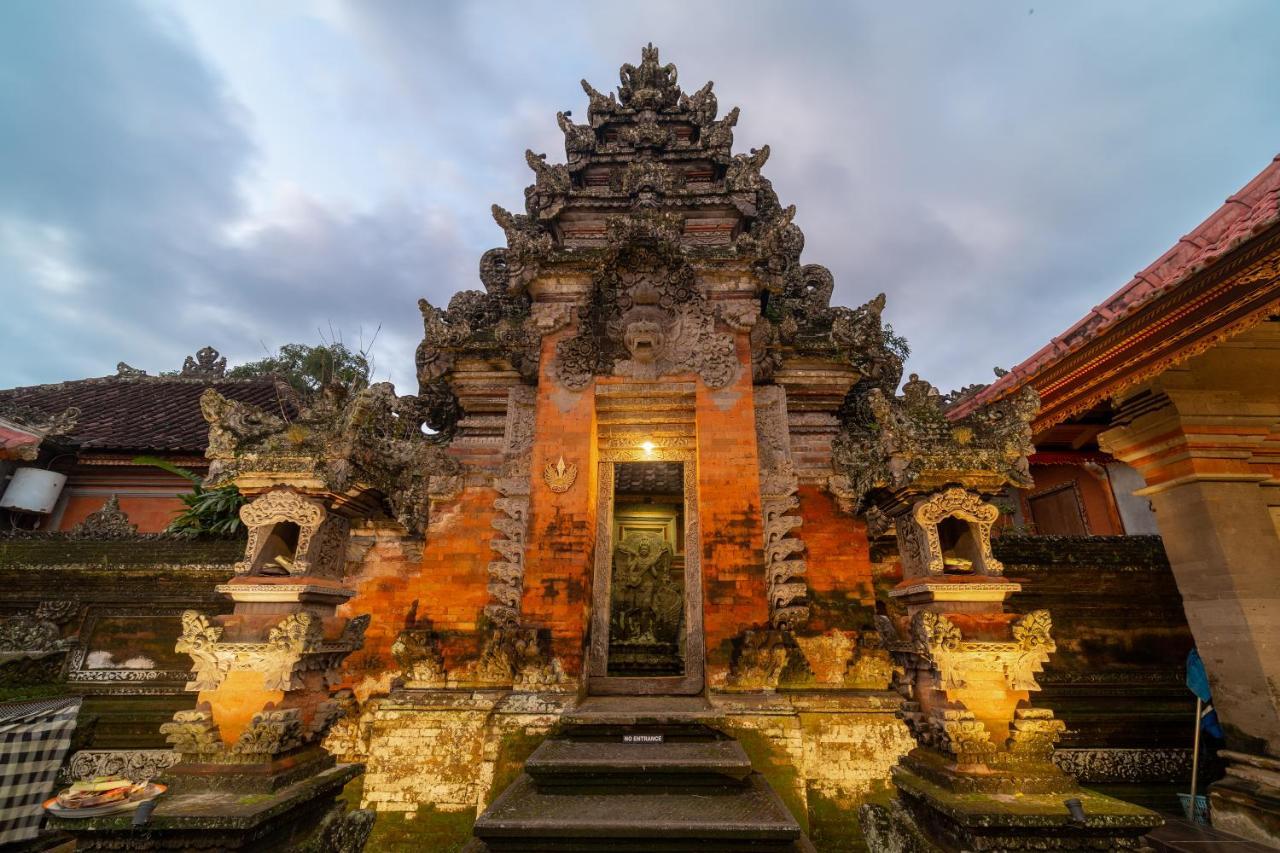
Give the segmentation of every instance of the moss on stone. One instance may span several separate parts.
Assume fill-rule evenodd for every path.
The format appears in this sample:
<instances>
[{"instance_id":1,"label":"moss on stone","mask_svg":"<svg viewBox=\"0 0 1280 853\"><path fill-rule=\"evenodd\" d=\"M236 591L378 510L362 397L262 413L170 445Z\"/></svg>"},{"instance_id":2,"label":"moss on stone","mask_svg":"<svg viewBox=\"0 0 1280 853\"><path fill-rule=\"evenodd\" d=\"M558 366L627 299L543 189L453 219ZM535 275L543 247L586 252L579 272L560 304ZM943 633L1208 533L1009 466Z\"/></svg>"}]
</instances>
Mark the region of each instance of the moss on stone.
<instances>
[{"instance_id":1,"label":"moss on stone","mask_svg":"<svg viewBox=\"0 0 1280 853\"><path fill-rule=\"evenodd\" d=\"M64 696L69 694L65 685L57 684L35 684L11 687L0 687L0 702L11 702L26 701Z\"/></svg>"},{"instance_id":2,"label":"moss on stone","mask_svg":"<svg viewBox=\"0 0 1280 853\"><path fill-rule=\"evenodd\" d=\"M869 850L862 832L859 810L864 803L887 804L894 798L894 792L887 780L874 783L871 790L852 804L835 800L812 788L807 792L810 820L809 838L820 853L864 853Z\"/></svg>"},{"instance_id":3,"label":"moss on stone","mask_svg":"<svg viewBox=\"0 0 1280 853\"><path fill-rule=\"evenodd\" d=\"M504 734L498 745L492 782L484 801L486 804L491 803L500 794L522 773L525 762L535 749L547 736L545 732L530 733L527 729L518 729Z\"/></svg>"},{"instance_id":4,"label":"moss on stone","mask_svg":"<svg viewBox=\"0 0 1280 853\"><path fill-rule=\"evenodd\" d=\"M807 833L809 825L809 811L804 799L798 772L791 759L784 750L773 743L767 735L752 729L733 728L731 732L747 754L754 770L760 773L779 796L792 815Z\"/></svg>"},{"instance_id":5,"label":"moss on stone","mask_svg":"<svg viewBox=\"0 0 1280 853\"><path fill-rule=\"evenodd\" d=\"M436 853L458 853L470 839L475 817L474 811L445 812L423 805L412 815L396 812L377 812L373 828L365 849L366 853L422 853L427 850ZM359 808L363 783L362 775L347 785L340 797L351 809Z\"/></svg>"}]
</instances>

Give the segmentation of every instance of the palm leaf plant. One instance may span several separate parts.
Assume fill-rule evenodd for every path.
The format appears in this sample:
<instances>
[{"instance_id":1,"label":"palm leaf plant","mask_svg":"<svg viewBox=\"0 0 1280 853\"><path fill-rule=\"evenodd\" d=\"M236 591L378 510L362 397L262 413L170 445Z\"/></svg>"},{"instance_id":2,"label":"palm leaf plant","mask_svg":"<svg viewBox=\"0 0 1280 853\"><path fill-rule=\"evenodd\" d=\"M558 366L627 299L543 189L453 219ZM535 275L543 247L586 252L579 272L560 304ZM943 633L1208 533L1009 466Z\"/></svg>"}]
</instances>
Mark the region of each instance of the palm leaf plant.
<instances>
[{"instance_id":1,"label":"palm leaf plant","mask_svg":"<svg viewBox=\"0 0 1280 853\"><path fill-rule=\"evenodd\" d=\"M179 496L185 506L165 528L166 533L187 536L209 535L228 536L239 533L242 527L238 511L247 501L234 484L211 489L205 488L202 479L198 474L160 458L151 456L139 456L132 460L134 464L152 466L186 479L192 483L193 491Z\"/></svg>"}]
</instances>

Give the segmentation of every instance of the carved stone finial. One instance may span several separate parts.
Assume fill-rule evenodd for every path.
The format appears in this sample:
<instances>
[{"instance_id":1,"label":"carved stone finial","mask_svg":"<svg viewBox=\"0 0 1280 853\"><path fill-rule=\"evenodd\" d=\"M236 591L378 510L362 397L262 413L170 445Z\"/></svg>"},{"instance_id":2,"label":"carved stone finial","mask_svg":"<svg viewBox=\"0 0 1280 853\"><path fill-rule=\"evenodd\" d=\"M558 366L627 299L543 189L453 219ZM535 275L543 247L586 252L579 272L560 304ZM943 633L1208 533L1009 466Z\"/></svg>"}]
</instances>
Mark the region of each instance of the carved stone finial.
<instances>
[{"instance_id":1,"label":"carved stone finial","mask_svg":"<svg viewBox=\"0 0 1280 853\"><path fill-rule=\"evenodd\" d=\"M130 537L137 534L137 527L129 521L128 515L120 509L118 495L112 494L100 509L89 515L71 531L72 538L91 539L114 539Z\"/></svg>"},{"instance_id":2,"label":"carved stone finial","mask_svg":"<svg viewBox=\"0 0 1280 853\"><path fill-rule=\"evenodd\" d=\"M185 378L222 378L225 374L227 361L225 357L219 357L219 352L211 346L207 346L197 351L194 358L190 356L186 357L180 375Z\"/></svg>"},{"instance_id":3,"label":"carved stone finial","mask_svg":"<svg viewBox=\"0 0 1280 853\"><path fill-rule=\"evenodd\" d=\"M619 100L623 106L638 110L649 109L659 110L674 107L679 101L681 92L677 84L677 70L675 64L659 65L659 49L651 43L641 49L641 63L638 67L628 63L621 66L620 73Z\"/></svg>"},{"instance_id":4,"label":"carved stone finial","mask_svg":"<svg viewBox=\"0 0 1280 853\"><path fill-rule=\"evenodd\" d=\"M119 361L116 367L117 371L116 378L139 378L147 376L146 370L135 368L123 361Z\"/></svg>"}]
</instances>

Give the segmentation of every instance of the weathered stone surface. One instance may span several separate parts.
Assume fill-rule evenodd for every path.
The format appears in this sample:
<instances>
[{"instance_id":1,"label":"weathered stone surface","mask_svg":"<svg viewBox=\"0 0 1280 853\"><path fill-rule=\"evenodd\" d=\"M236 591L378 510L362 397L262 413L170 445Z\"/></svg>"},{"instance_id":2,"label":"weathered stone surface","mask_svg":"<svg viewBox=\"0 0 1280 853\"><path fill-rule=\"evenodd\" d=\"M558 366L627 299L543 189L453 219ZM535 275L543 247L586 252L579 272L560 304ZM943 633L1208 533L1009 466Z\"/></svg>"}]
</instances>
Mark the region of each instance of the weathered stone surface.
<instances>
[{"instance_id":1,"label":"weathered stone surface","mask_svg":"<svg viewBox=\"0 0 1280 853\"><path fill-rule=\"evenodd\" d=\"M580 845L579 849L608 849L622 840L646 843L649 850L702 849L707 843L732 842L762 850L786 850L800 835L800 828L761 776L755 775L746 788L700 788L693 792L679 790L582 793L550 793L536 787L531 776L520 777L476 822L475 833L495 850L507 849L505 839L513 839L512 849L523 843L536 842Z\"/></svg>"},{"instance_id":2,"label":"weathered stone surface","mask_svg":"<svg viewBox=\"0 0 1280 853\"><path fill-rule=\"evenodd\" d=\"M647 734L643 731L584 733L580 727L569 737L550 738L542 743L525 763L525 770L539 785L608 784L612 779L633 785L678 784L727 784L744 780L751 772L751 763L742 747L735 740L718 738L708 729L701 733L676 731L647 733L666 738L663 742L625 742L625 735Z\"/></svg>"}]
</instances>

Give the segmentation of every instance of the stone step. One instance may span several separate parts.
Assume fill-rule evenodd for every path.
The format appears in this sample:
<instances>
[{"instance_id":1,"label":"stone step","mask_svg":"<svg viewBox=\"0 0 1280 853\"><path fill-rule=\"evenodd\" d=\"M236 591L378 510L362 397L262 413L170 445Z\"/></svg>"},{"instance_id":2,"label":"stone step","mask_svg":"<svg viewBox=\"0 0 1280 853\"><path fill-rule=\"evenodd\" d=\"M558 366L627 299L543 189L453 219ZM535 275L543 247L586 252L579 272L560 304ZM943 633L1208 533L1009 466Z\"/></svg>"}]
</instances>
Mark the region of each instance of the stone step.
<instances>
[{"instance_id":1,"label":"stone step","mask_svg":"<svg viewBox=\"0 0 1280 853\"><path fill-rule=\"evenodd\" d=\"M649 737L645 732L632 732L610 739L551 738L540 744L526 762L525 771L542 787L561 785L616 785L639 786L709 784L744 784L752 771L750 760L738 741L724 738L673 739L669 733L660 734L662 742L624 742L624 736Z\"/></svg>"},{"instance_id":2,"label":"stone step","mask_svg":"<svg viewBox=\"0 0 1280 853\"><path fill-rule=\"evenodd\" d=\"M761 775L752 773L741 786L653 789L602 788L592 791L557 792L555 788L539 788L531 775L523 774L477 819L473 833L495 853L526 851L667 851L795 853L802 838L800 827Z\"/></svg>"},{"instance_id":3,"label":"stone step","mask_svg":"<svg viewBox=\"0 0 1280 853\"><path fill-rule=\"evenodd\" d=\"M623 696L593 696L586 699L576 707L565 712L560 719L564 725L668 726L690 725L718 719L724 715L715 710L704 697L681 697L659 696L645 697Z\"/></svg>"},{"instance_id":4,"label":"stone step","mask_svg":"<svg viewBox=\"0 0 1280 853\"><path fill-rule=\"evenodd\" d=\"M571 853L589 853L594 850L604 850L604 847L572 847L554 846L559 842L554 842L552 846L530 847L502 847L500 851L478 838L472 838L461 848L460 853L550 853L550 851L571 851ZM625 841L617 843L611 841L606 848L611 853L649 853L649 851L679 851L684 848L672 847L655 848L646 841L630 844ZM748 846L709 846L705 843L700 843L693 849L702 853L753 853L757 851L771 849ZM807 836L802 837L783 848L781 853L819 853Z\"/></svg>"}]
</instances>

